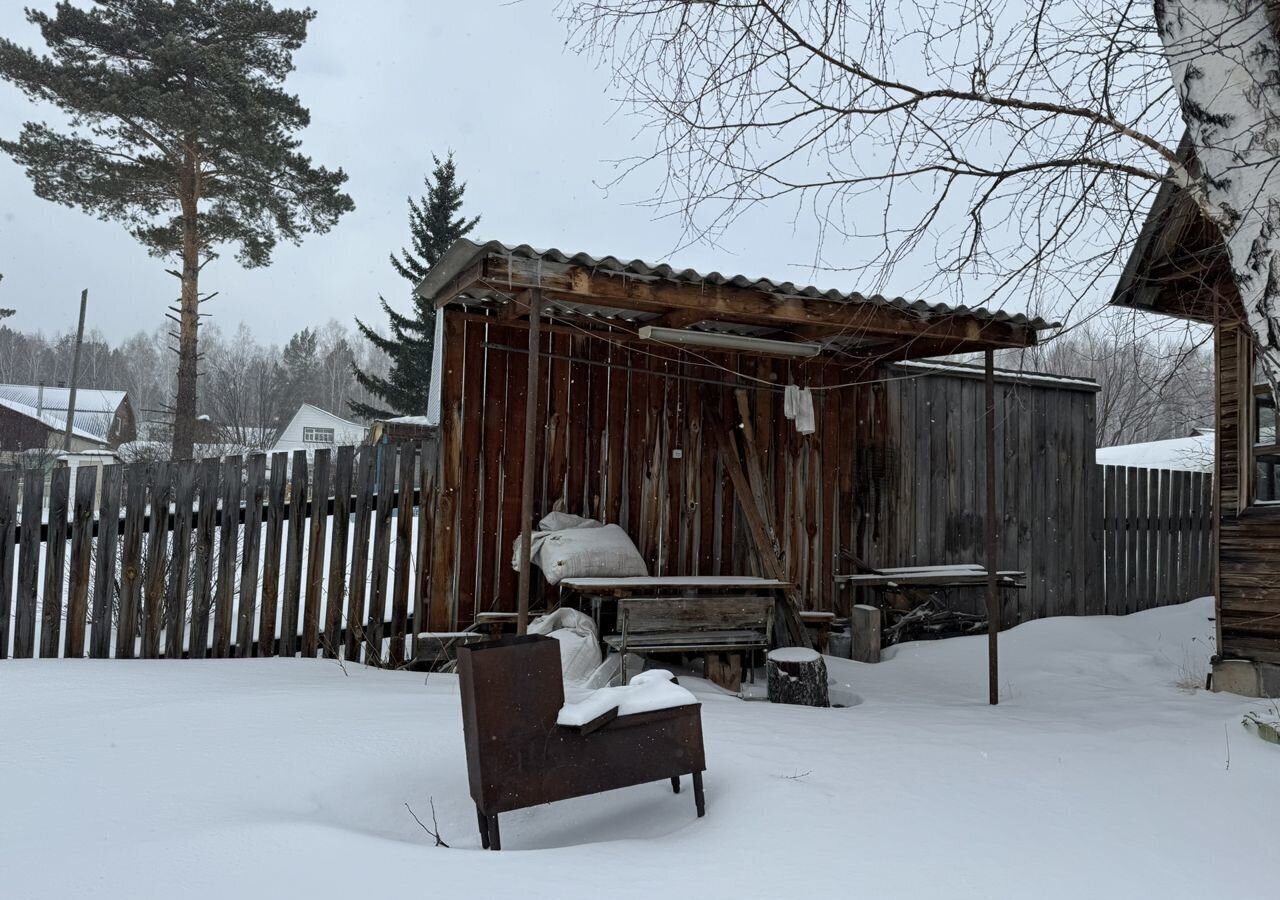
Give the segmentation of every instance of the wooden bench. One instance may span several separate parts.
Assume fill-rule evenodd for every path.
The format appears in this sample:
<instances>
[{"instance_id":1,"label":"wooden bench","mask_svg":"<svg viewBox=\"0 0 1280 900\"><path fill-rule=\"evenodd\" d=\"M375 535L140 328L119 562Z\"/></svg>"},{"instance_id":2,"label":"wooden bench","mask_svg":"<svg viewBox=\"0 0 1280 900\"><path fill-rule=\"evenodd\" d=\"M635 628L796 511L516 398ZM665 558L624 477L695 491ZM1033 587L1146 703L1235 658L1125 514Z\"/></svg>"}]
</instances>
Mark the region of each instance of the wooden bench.
<instances>
[{"instance_id":1,"label":"wooden bench","mask_svg":"<svg viewBox=\"0 0 1280 900\"><path fill-rule=\"evenodd\" d=\"M626 653L687 652L752 654L752 664L756 650L769 650L772 637L775 601L773 596L739 596L735 597L631 597L618 600L620 633L604 637L605 644L621 653L623 662L622 679L626 683ZM754 681L754 663L750 668L750 676Z\"/></svg>"}]
</instances>

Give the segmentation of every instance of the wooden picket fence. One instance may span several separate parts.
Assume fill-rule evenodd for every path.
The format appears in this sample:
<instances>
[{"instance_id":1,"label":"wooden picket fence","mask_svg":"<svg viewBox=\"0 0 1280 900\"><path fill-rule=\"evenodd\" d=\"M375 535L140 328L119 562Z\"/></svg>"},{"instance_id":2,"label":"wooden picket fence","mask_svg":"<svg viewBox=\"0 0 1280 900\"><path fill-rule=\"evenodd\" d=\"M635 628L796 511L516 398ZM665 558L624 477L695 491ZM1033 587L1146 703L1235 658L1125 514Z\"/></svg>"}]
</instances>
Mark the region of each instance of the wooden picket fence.
<instances>
[{"instance_id":1,"label":"wooden picket fence","mask_svg":"<svg viewBox=\"0 0 1280 900\"><path fill-rule=\"evenodd\" d=\"M319 655L395 666L406 662L409 635L420 632L432 532L433 502L436 455L434 442L315 450L310 459L305 451L194 461L77 468L56 468L48 479L0 471L0 656L155 658Z\"/></svg>"},{"instance_id":2,"label":"wooden picket fence","mask_svg":"<svg viewBox=\"0 0 1280 900\"><path fill-rule=\"evenodd\" d=\"M1101 549L1106 614L1126 614L1213 594L1213 481L1209 473L1100 465L1102 502Z\"/></svg>"}]
</instances>

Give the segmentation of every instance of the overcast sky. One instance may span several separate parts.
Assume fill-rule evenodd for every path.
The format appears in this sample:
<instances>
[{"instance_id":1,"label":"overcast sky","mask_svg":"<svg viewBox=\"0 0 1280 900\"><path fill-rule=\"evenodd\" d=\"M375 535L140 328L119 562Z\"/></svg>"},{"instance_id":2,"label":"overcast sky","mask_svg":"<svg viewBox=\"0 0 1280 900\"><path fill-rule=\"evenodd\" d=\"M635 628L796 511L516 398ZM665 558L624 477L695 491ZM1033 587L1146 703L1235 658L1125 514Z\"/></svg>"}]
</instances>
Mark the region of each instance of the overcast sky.
<instances>
[{"instance_id":1,"label":"overcast sky","mask_svg":"<svg viewBox=\"0 0 1280 900\"><path fill-rule=\"evenodd\" d=\"M220 292L209 308L224 331L245 320L264 340L281 341L303 326L359 316L378 320L378 293L404 307L408 285L391 270L386 256L406 241L406 195L420 195L432 154L453 150L467 186L466 211L484 216L475 237L664 261L680 243L679 225L637 204L655 188L654 174L606 191L617 161L648 145L636 119L620 115L605 71L565 47L565 28L554 16L554 0L435 2L416 0L308 0L319 13L287 86L312 110L312 124L304 136L304 150L324 165L344 167L357 208L326 235L309 237L301 247L280 246L269 269L242 270L228 255L206 269L201 288ZM118 225L37 199L20 167L0 153L0 306L17 307L18 316L6 323L23 330L68 331L74 324L80 288L90 288L89 325L114 339L159 325L166 305L177 297L177 282ZM801 280L811 277L812 241L789 225L790 210L781 209L743 221L723 247L682 249L673 260L693 267ZM15 137L24 121L51 117L6 83L0 83L0 134ZM0 0L0 32L24 44L41 47L38 32L25 23L19 0ZM28 4L51 9L53 0L25 0Z\"/></svg>"}]
</instances>

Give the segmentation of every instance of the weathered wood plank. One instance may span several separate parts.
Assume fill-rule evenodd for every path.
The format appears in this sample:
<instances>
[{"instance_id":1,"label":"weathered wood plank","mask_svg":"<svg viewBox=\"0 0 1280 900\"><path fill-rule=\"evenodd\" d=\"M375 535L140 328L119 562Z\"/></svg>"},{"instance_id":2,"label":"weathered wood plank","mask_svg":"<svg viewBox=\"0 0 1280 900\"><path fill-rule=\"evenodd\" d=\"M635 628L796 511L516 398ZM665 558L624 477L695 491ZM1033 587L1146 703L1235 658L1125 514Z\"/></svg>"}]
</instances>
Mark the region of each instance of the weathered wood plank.
<instances>
[{"instance_id":1,"label":"weathered wood plank","mask_svg":"<svg viewBox=\"0 0 1280 900\"><path fill-rule=\"evenodd\" d=\"M440 478L433 550L433 565L428 623L431 631L446 631L451 629L457 613L455 587L458 570L458 521L463 449L461 443L463 423L461 374L463 370L465 345L464 320L447 310L440 312L444 317L443 379L441 385L440 436ZM520 447L524 439L524 432L509 432L508 447ZM519 491L511 491L519 509ZM515 463L518 472L520 455L517 451ZM509 485L519 484L518 479L510 481ZM379 516L383 504L379 501ZM518 527L518 512L515 518Z\"/></svg>"},{"instance_id":2,"label":"weathered wood plank","mask_svg":"<svg viewBox=\"0 0 1280 900\"><path fill-rule=\"evenodd\" d=\"M352 482L354 470L355 448L351 446L338 447L335 459L333 493L333 521L330 550L324 633L322 643L323 655L327 658L338 658L340 651L340 640L347 579L347 559L352 501Z\"/></svg>"},{"instance_id":3,"label":"weathered wood plank","mask_svg":"<svg viewBox=\"0 0 1280 900\"><path fill-rule=\"evenodd\" d=\"M397 460L397 446L388 444L378 446L381 452L377 464L377 492L373 524L373 547L371 557L371 585L367 623L365 630L366 662L372 665L381 665L384 660L383 638L387 635L384 625L387 612L389 570L391 565L390 542L394 505L394 484Z\"/></svg>"},{"instance_id":4,"label":"weathered wood plank","mask_svg":"<svg viewBox=\"0 0 1280 900\"><path fill-rule=\"evenodd\" d=\"M96 561L89 641L89 655L93 658L107 658L111 655L112 639L117 593L116 576L120 529L120 508L125 468L119 465L103 467L99 511L98 534L96 545Z\"/></svg>"},{"instance_id":5,"label":"weathered wood plank","mask_svg":"<svg viewBox=\"0 0 1280 900\"><path fill-rule=\"evenodd\" d=\"M10 653L11 609L17 552L18 488L18 474L13 471L0 471L0 660L7 659Z\"/></svg>"},{"instance_id":6,"label":"weathered wood plank","mask_svg":"<svg viewBox=\"0 0 1280 900\"><path fill-rule=\"evenodd\" d=\"M63 606L63 595L67 541L67 519L69 502L70 468L58 466L50 475L46 553L41 604L39 651L42 658L59 656Z\"/></svg>"},{"instance_id":7,"label":"weathered wood plank","mask_svg":"<svg viewBox=\"0 0 1280 900\"><path fill-rule=\"evenodd\" d=\"M366 446L361 449L355 468L355 507L350 576L345 619L346 635L345 658L352 661L360 661L364 640L364 610L368 584L368 565L369 541L373 503L373 494L376 487L375 467L378 451L378 447Z\"/></svg>"},{"instance_id":8,"label":"weathered wood plank","mask_svg":"<svg viewBox=\"0 0 1280 900\"><path fill-rule=\"evenodd\" d=\"M411 444L402 444L399 449L399 460L396 520L396 541L389 651L391 666L398 667L404 664L406 647L405 639L408 626L408 601L413 572L412 560L413 540L413 493L416 468L416 448Z\"/></svg>"},{"instance_id":9,"label":"weathered wood plank","mask_svg":"<svg viewBox=\"0 0 1280 900\"><path fill-rule=\"evenodd\" d=\"M28 472L24 475L22 487L21 524L16 598L15 602L13 658L32 658L35 650L35 631L39 584L38 575L43 548L40 525L43 511L44 479Z\"/></svg>"},{"instance_id":10,"label":"weathered wood plank","mask_svg":"<svg viewBox=\"0 0 1280 900\"><path fill-rule=\"evenodd\" d=\"M307 518L308 464L305 450L295 450L292 457L288 510L288 533L285 566L283 575L284 585L281 597L280 632L280 656L292 657L297 653L303 559Z\"/></svg>"},{"instance_id":11,"label":"weathered wood plank","mask_svg":"<svg viewBox=\"0 0 1280 900\"><path fill-rule=\"evenodd\" d=\"M197 477L197 486L199 493L199 506L196 517L194 545L194 561L192 571L192 607L188 648L190 659L202 659L208 655L213 593L215 551L221 467L220 459L212 458L201 461Z\"/></svg>"},{"instance_id":12,"label":"weathered wood plank","mask_svg":"<svg viewBox=\"0 0 1280 900\"><path fill-rule=\"evenodd\" d=\"M137 632L141 613L143 544L147 497L151 468L142 463L129 466L126 475L126 500L120 563L120 590L119 609L116 633L116 658L135 658Z\"/></svg>"},{"instance_id":13,"label":"weathered wood plank","mask_svg":"<svg viewBox=\"0 0 1280 900\"><path fill-rule=\"evenodd\" d=\"M198 472L196 460L185 460L174 464L174 527L169 576L167 580L165 606L165 658L180 659L183 654L183 645L187 623L187 601L191 587L190 572L196 481Z\"/></svg>"},{"instance_id":14,"label":"weathered wood plank","mask_svg":"<svg viewBox=\"0 0 1280 900\"><path fill-rule=\"evenodd\" d=\"M160 654L161 636L165 620L164 606L168 548L170 533L169 510L171 494L171 465L162 461L151 468L150 509L146 547L146 565L144 576L142 658L157 659Z\"/></svg>"},{"instance_id":15,"label":"weathered wood plank","mask_svg":"<svg viewBox=\"0 0 1280 900\"><path fill-rule=\"evenodd\" d=\"M288 453L278 451L271 456L269 482L266 495L267 514L263 552L261 606L258 631L258 651L260 656L274 656L277 648L276 640L281 580L281 560L284 547L284 527L287 508Z\"/></svg>"},{"instance_id":16,"label":"weathered wood plank","mask_svg":"<svg viewBox=\"0 0 1280 900\"><path fill-rule=\"evenodd\" d=\"M435 440L423 440L420 445L419 451L421 488L418 509L417 562L412 630L414 639L412 651L416 659L419 649L418 635L424 631L427 619L430 587L432 537L434 525L436 484L438 465L437 453L438 445ZM501 513L500 501L496 512Z\"/></svg>"},{"instance_id":17,"label":"weathered wood plank","mask_svg":"<svg viewBox=\"0 0 1280 900\"><path fill-rule=\"evenodd\" d=\"M256 452L248 458L245 466L243 543L236 628L236 655L241 658L252 656L255 643L254 627L258 611L259 567L264 511L263 505L267 490L266 477L266 455Z\"/></svg>"},{"instance_id":18,"label":"weathered wood plank","mask_svg":"<svg viewBox=\"0 0 1280 900\"><path fill-rule=\"evenodd\" d=\"M239 544L239 517L242 486L242 458L236 454L225 458L222 464L221 514L218 545L218 573L213 614L213 657L226 658L231 656L237 581L237 560Z\"/></svg>"},{"instance_id":19,"label":"weathered wood plank","mask_svg":"<svg viewBox=\"0 0 1280 900\"><path fill-rule=\"evenodd\" d=\"M327 449L317 449L314 454L311 487L311 501L308 536L304 610L302 625L301 656L313 659L318 654L321 610L324 588L324 567L328 526L328 501L331 471L331 451Z\"/></svg>"},{"instance_id":20,"label":"weathered wood plank","mask_svg":"<svg viewBox=\"0 0 1280 900\"><path fill-rule=\"evenodd\" d=\"M71 533L70 562L68 583L67 616L63 654L65 658L80 658L84 656L92 557L94 515L97 491L98 468L94 466L77 467ZM0 572L0 601L7 610L8 596L3 587L3 576ZM4 654L5 642L0 639L0 659ZM4 560L0 557L0 568Z\"/></svg>"}]
</instances>

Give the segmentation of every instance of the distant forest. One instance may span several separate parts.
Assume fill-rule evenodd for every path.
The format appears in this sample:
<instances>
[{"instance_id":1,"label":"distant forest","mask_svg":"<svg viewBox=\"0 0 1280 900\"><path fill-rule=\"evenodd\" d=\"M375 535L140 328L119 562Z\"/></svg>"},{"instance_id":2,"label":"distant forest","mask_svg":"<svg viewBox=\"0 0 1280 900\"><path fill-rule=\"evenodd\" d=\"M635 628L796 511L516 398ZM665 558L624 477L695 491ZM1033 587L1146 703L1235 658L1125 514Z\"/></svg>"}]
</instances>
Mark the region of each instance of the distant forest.
<instances>
[{"instance_id":1,"label":"distant forest","mask_svg":"<svg viewBox=\"0 0 1280 900\"><path fill-rule=\"evenodd\" d=\"M320 327L302 329L282 345L263 343L245 323L229 334L214 323L202 327L197 414L208 416L221 432L221 440L248 448L269 446L302 402L311 403L343 417L358 421L348 404L372 399L351 374L353 362L365 371L385 372L385 358L360 334L333 319ZM143 437L162 441L172 419L176 367L167 325L150 332L140 332L113 346L100 332L87 332L82 352L80 387L128 391ZM0 325L0 383L59 385L70 380L75 333L23 333Z\"/></svg>"},{"instance_id":2,"label":"distant forest","mask_svg":"<svg viewBox=\"0 0 1280 900\"><path fill-rule=\"evenodd\" d=\"M1125 313L1091 320L1032 350L1001 353L997 362L1002 367L1092 378L1100 382L1096 428L1099 447L1185 436L1195 429L1213 427L1213 359L1207 332L1192 330L1175 334L1146 326L1144 320ZM321 327L301 329L283 345L265 344L243 323L231 334L211 323L202 333L198 411L220 426L226 441L248 447L267 445L303 401L356 421L348 403L376 402L351 374L352 362L363 370L385 375L387 360L357 331L332 320ZM128 391L140 422L166 423L174 394L174 365L166 327L150 333L141 332L114 346L97 333L87 334L82 361L82 386ZM0 325L0 383L58 384L70 378L73 334L25 334Z\"/></svg>"}]
</instances>

